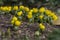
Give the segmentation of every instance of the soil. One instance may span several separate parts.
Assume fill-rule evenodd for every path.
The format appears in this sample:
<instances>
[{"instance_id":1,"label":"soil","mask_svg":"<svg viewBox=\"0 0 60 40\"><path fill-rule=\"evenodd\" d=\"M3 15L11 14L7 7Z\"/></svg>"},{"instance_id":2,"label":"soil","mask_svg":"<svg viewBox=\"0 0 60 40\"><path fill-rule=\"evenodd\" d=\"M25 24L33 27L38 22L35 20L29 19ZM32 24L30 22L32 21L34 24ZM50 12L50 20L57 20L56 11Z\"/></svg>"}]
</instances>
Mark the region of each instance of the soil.
<instances>
[{"instance_id":1,"label":"soil","mask_svg":"<svg viewBox=\"0 0 60 40\"><path fill-rule=\"evenodd\" d=\"M38 23L32 23L30 24L28 22L23 22L22 25L19 27L18 31L14 31L13 28L10 22L13 16L14 16L9 14L9 15L0 15L0 40L22 40L22 39L25 40L25 39L23 39L24 37L27 34L27 35L29 37L30 40L37 40L35 39L35 32L38 30L39 27L38 27ZM52 32L53 29L56 28L56 26L55 27L52 27L52 26L46 23L44 23L46 27L46 29L44 30L45 31L41 33L39 38L40 40L47 40L48 35L47 35L48 33ZM8 35L7 30L8 30L8 28L11 28L11 30L10 30L10 36ZM59 28L59 26L57 26L57 28ZM28 26L26 26L28 24ZM4 33L6 33L4 34ZM3 34L3 35L2 35ZM5 35L5 36L4 36Z\"/></svg>"}]
</instances>

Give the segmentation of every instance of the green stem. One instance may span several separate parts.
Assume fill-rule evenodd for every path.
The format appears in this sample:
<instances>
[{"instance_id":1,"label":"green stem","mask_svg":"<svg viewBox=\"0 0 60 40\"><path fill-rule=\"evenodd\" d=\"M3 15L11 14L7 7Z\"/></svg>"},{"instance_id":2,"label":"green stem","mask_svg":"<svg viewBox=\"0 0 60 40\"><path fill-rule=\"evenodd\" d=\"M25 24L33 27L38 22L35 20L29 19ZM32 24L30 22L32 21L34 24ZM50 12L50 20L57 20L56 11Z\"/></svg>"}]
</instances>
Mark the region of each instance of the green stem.
<instances>
[{"instance_id":1,"label":"green stem","mask_svg":"<svg viewBox=\"0 0 60 40\"><path fill-rule=\"evenodd\" d=\"M26 40L30 40L29 39L27 35L27 32L26 34L25 37L26 35Z\"/></svg>"}]
</instances>

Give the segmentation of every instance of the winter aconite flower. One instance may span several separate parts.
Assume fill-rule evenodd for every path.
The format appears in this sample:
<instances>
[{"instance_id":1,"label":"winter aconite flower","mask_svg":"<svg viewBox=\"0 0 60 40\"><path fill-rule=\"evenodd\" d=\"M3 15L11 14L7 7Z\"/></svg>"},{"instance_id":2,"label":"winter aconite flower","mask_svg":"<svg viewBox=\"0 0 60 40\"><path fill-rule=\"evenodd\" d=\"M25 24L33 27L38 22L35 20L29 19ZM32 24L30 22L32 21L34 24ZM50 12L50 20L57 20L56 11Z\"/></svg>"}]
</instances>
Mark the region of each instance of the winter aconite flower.
<instances>
[{"instance_id":1,"label":"winter aconite flower","mask_svg":"<svg viewBox=\"0 0 60 40\"><path fill-rule=\"evenodd\" d=\"M45 14L49 16L51 13L51 11L49 10L45 10Z\"/></svg>"},{"instance_id":2,"label":"winter aconite flower","mask_svg":"<svg viewBox=\"0 0 60 40\"><path fill-rule=\"evenodd\" d=\"M39 10L40 14L41 13L45 12L45 8L43 7L42 6Z\"/></svg>"},{"instance_id":3,"label":"winter aconite flower","mask_svg":"<svg viewBox=\"0 0 60 40\"><path fill-rule=\"evenodd\" d=\"M27 15L27 16L29 19L32 18L32 15Z\"/></svg>"},{"instance_id":4,"label":"winter aconite flower","mask_svg":"<svg viewBox=\"0 0 60 40\"><path fill-rule=\"evenodd\" d=\"M12 9L12 7L10 6L8 6L8 11L11 11Z\"/></svg>"},{"instance_id":5,"label":"winter aconite flower","mask_svg":"<svg viewBox=\"0 0 60 40\"><path fill-rule=\"evenodd\" d=\"M55 21L59 18L55 15L52 17L54 21Z\"/></svg>"},{"instance_id":6,"label":"winter aconite flower","mask_svg":"<svg viewBox=\"0 0 60 40\"><path fill-rule=\"evenodd\" d=\"M32 12L28 12L28 15L32 15Z\"/></svg>"},{"instance_id":7,"label":"winter aconite flower","mask_svg":"<svg viewBox=\"0 0 60 40\"><path fill-rule=\"evenodd\" d=\"M1 7L2 12L3 11L7 11L8 10L7 6L3 6L5 7Z\"/></svg>"},{"instance_id":8,"label":"winter aconite flower","mask_svg":"<svg viewBox=\"0 0 60 40\"><path fill-rule=\"evenodd\" d=\"M19 20L15 21L15 25L18 26L22 25L21 24L21 21L17 21Z\"/></svg>"},{"instance_id":9,"label":"winter aconite flower","mask_svg":"<svg viewBox=\"0 0 60 40\"><path fill-rule=\"evenodd\" d=\"M8 12L8 7L7 6L4 7L6 12L7 10Z\"/></svg>"},{"instance_id":10,"label":"winter aconite flower","mask_svg":"<svg viewBox=\"0 0 60 40\"><path fill-rule=\"evenodd\" d=\"M27 15L27 18L30 18L28 19L32 18L32 12L30 10Z\"/></svg>"},{"instance_id":11,"label":"winter aconite flower","mask_svg":"<svg viewBox=\"0 0 60 40\"><path fill-rule=\"evenodd\" d=\"M16 14L19 16L21 16L23 12L21 11Z\"/></svg>"},{"instance_id":12,"label":"winter aconite flower","mask_svg":"<svg viewBox=\"0 0 60 40\"><path fill-rule=\"evenodd\" d=\"M39 26L41 30L45 30L45 26L41 23L40 22Z\"/></svg>"},{"instance_id":13,"label":"winter aconite flower","mask_svg":"<svg viewBox=\"0 0 60 40\"><path fill-rule=\"evenodd\" d=\"M14 10L18 10L18 6L14 6L13 9Z\"/></svg>"},{"instance_id":14,"label":"winter aconite flower","mask_svg":"<svg viewBox=\"0 0 60 40\"><path fill-rule=\"evenodd\" d=\"M30 12L33 12L33 9L31 9Z\"/></svg>"},{"instance_id":15,"label":"winter aconite flower","mask_svg":"<svg viewBox=\"0 0 60 40\"><path fill-rule=\"evenodd\" d=\"M55 13L51 12L50 17L51 15L51 17L55 15Z\"/></svg>"},{"instance_id":16,"label":"winter aconite flower","mask_svg":"<svg viewBox=\"0 0 60 40\"><path fill-rule=\"evenodd\" d=\"M5 11L11 11L11 6L2 6L1 5L0 10Z\"/></svg>"},{"instance_id":17,"label":"winter aconite flower","mask_svg":"<svg viewBox=\"0 0 60 40\"><path fill-rule=\"evenodd\" d=\"M24 6L19 6L19 8L23 10L24 8Z\"/></svg>"},{"instance_id":18,"label":"winter aconite flower","mask_svg":"<svg viewBox=\"0 0 60 40\"><path fill-rule=\"evenodd\" d=\"M41 15L39 17L40 19L44 19L42 18L45 16Z\"/></svg>"},{"instance_id":19,"label":"winter aconite flower","mask_svg":"<svg viewBox=\"0 0 60 40\"><path fill-rule=\"evenodd\" d=\"M15 15L12 20L16 21L17 19L17 17Z\"/></svg>"},{"instance_id":20,"label":"winter aconite flower","mask_svg":"<svg viewBox=\"0 0 60 40\"><path fill-rule=\"evenodd\" d=\"M29 10L29 8L28 7L24 7L24 9L27 13Z\"/></svg>"},{"instance_id":21,"label":"winter aconite flower","mask_svg":"<svg viewBox=\"0 0 60 40\"><path fill-rule=\"evenodd\" d=\"M12 24L14 24L16 20L18 20L16 16L14 16L11 21Z\"/></svg>"},{"instance_id":22,"label":"winter aconite flower","mask_svg":"<svg viewBox=\"0 0 60 40\"><path fill-rule=\"evenodd\" d=\"M33 12L36 13L38 12L38 9L37 8L33 8Z\"/></svg>"},{"instance_id":23,"label":"winter aconite flower","mask_svg":"<svg viewBox=\"0 0 60 40\"><path fill-rule=\"evenodd\" d=\"M13 25L15 21L13 20L11 20L11 24Z\"/></svg>"}]
</instances>

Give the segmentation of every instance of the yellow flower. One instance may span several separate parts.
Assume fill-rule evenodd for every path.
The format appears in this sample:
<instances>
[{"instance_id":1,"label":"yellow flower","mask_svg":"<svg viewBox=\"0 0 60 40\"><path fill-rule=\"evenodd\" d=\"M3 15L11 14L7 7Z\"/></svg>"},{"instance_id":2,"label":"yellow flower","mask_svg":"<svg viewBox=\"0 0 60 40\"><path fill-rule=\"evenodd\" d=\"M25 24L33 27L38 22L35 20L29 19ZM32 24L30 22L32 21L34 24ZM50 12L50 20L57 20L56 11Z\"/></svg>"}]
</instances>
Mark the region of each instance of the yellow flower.
<instances>
[{"instance_id":1,"label":"yellow flower","mask_svg":"<svg viewBox=\"0 0 60 40\"><path fill-rule=\"evenodd\" d=\"M28 15L32 15L32 12L28 12Z\"/></svg>"},{"instance_id":2,"label":"yellow flower","mask_svg":"<svg viewBox=\"0 0 60 40\"><path fill-rule=\"evenodd\" d=\"M42 6L39 10L40 14L41 13L45 12L45 8L43 7Z\"/></svg>"},{"instance_id":3,"label":"yellow flower","mask_svg":"<svg viewBox=\"0 0 60 40\"><path fill-rule=\"evenodd\" d=\"M28 7L24 7L24 10L28 12L29 10L29 8Z\"/></svg>"},{"instance_id":4,"label":"yellow flower","mask_svg":"<svg viewBox=\"0 0 60 40\"><path fill-rule=\"evenodd\" d=\"M7 11L8 10L7 6L3 6L5 7L1 7L2 12L3 11Z\"/></svg>"},{"instance_id":5,"label":"yellow flower","mask_svg":"<svg viewBox=\"0 0 60 40\"><path fill-rule=\"evenodd\" d=\"M29 19L32 18L32 15L27 15L27 16Z\"/></svg>"},{"instance_id":6,"label":"yellow flower","mask_svg":"<svg viewBox=\"0 0 60 40\"><path fill-rule=\"evenodd\" d=\"M8 8L8 11L11 11L12 9L12 7L10 5Z\"/></svg>"},{"instance_id":7,"label":"yellow flower","mask_svg":"<svg viewBox=\"0 0 60 40\"><path fill-rule=\"evenodd\" d=\"M55 21L59 18L55 15L52 17L54 21Z\"/></svg>"},{"instance_id":8,"label":"yellow flower","mask_svg":"<svg viewBox=\"0 0 60 40\"><path fill-rule=\"evenodd\" d=\"M21 16L23 12L21 11L16 14L19 16Z\"/></svg>"},{"instance_id":9,"label":"yellow flower","mask_svg":"<svg viewBox=\"0 0 60 40\"><path fill-rule=\"evenodd\" d=\"M39 17L40 19L44 19L42 18L45 16L41 15Z\"/></svg>"},{"instance_id":10,"label":"yellow flower","mask_svg":"<svg viewBox=\"0 0 60 40\"><path fill-rule=\"evenodd\" d=\"M24 9L24 6L19 6L20 9Z\"/></svg>"},{"instance_id":11,"label":"yellow flower","mask_svg":"<svg viewBox=\"0 0 60 40\"><path fill-rule=\"evenodd\" d=\"M33 12L36 13L38 12L38 9L37 8L33 8Z\"/></svg>"},{"instance_id":12,"label":"yellow flower","mask_svg":"<svg viewBox=\"0 0 60 40\"><path fill-rule=\"evenodd\" d=\"M14 16L12 20L16 21L17 19L18 18Z\"/></svg>"},{"instance_id":13,"label":"yellow flower","mask_svg":"<svg viewBox=\"0 0 60 40\"><path fill-rule=\"evenodd\" d=\"M31 12L33 12L32 8L30 11Z\"/></svg>"},{"instance_id":14,"label":"yellow flower","mask_svg":"<svg viewBox=\"0 0 60 40\"><path fill-rule=\"evenodd\" d=\"M3 11L7 10L3 7L1 7L1 10Z\"/></svg>"},{"instance_id":15,"label":"yellow flower","mask_svg":"<svg viewBox=\"0 0 60 40\"><path fill-rule=\"evenodd\" d=\"M13 9L14 10L18 10L18 6L14 6Z\"/></svg>"},{"instance_id":16,"label":"yellow flower","mask_svg":"<svg viewBox=\"0 0 60 40\"><path fill-rule=\"evenodd\" d=\"M51 13L51 11L49 10L45 10L46 15L50 15Z\"/></svg>"},{"instance_id":17,"label":"yellow flower","mask_svg":"<svg viewBox=\"0 0 60 40\"><path fill-rule=\"evenodd\" d=\"M47 15L50 17L51 17L55 15L55 13L51 12L51 13Z\"/></svg>"},{"instance_id":18,"label":"yellow flower","mask_svg":"<svg viewBox=\"0 0 60 40\"><path fill-rule=\"evenodd\" d=\"M50 15L51 17L55 15L56 14L52 12Z\"/></svg>"},{"instance_id":19,"label":"yellow flower","mask_svg":"<svg viewBox=\"0 0 60 40\"><path fill-rule=\"evenodd\" d=\"M45 26L41 23L40 22L39 26L41 30L45 30Z\"/></svg>"},{"instance_id":20,"label":"yellow flower","mask_svg":"<svg viewBox=\"0 0 60 40\"><path fill-rule=\"evenodd\" d=\"M18 26L22 25L21 24L21 22L17 20L16 22L15 20L15 25Z\"/></svg>"},{"instance_id":21,"label":"yellow flower","mask_svg":"<svg viewBox=\"0 0 60 40\"><path fill-rule=\"evenodd\" d=\"M6 6L4 7L6 11L8 11L8 7Z\"/></svg>"},{"instance_id":22,"label":"yellow flower","mask_svg":"<svg viewBox=\"0 0 60 40\"><path fill-rule=\"evenodd\" d=\"M12 19L11 24L14 24L14 20L13 21Z\"/></svg>"},{"instance_id":23,"label":"yellow flower","mask_svg":"<svg viewBox=\"0 0 60 40\"><path fill-rule=\"evenodd\" d=\"M43 24L41 23L40 23L39 26Z\"/></svg>"}]
</instances>

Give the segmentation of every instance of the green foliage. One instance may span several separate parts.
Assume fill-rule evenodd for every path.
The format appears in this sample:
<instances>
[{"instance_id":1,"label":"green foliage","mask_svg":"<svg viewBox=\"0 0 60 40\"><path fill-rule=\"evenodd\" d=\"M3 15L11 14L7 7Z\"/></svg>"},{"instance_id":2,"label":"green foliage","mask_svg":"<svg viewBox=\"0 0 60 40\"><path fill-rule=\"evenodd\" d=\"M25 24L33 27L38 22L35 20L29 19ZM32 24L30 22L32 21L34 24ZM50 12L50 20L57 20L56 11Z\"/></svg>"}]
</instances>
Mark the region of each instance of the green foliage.
<instances>
[{"instance_id":1,"label":"green foliage","mask_svg":"<svg viewBox=\"0 0 60 40\"><path fill-rule=\"evenodd\" d=\"M54 29L52 33L49 33L48 38L48 40L60 40L60 29Z\"/></svg>"}]
</instances>

